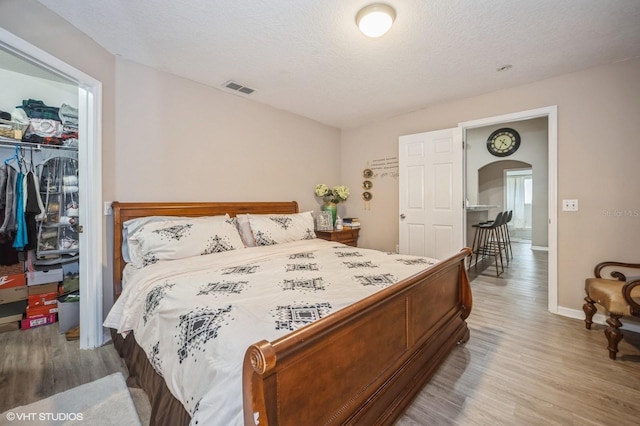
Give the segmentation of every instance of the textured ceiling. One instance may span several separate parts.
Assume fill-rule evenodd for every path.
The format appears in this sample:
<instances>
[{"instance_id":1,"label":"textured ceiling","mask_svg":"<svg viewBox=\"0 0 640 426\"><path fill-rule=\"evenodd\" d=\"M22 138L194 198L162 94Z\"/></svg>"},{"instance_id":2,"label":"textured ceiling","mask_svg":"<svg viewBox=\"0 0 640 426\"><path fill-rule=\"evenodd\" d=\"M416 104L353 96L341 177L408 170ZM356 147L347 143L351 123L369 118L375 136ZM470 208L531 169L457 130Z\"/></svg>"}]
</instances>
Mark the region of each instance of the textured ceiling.
<instances>
[{"instance_id":1,"label":"textured ceiling","mask_svg":"<svg viewBox=\"0 0 640 426\"><path fill-rule=\"evenodd\" d=\"M603 64L640 57L640 0L384 0L396 9L397 18L389 33L379 39L370 39L360 34L355 24L355 15L360 8L375 1L356 0L144 0L39 0L115 55L224 90L223 83L233 80L256 90L249 99L341 128L354 126L419 109L447 100L477 95ZM506 64L514 66L508 72L496 72L497 68Z\"/></svg>"}]
</instances>

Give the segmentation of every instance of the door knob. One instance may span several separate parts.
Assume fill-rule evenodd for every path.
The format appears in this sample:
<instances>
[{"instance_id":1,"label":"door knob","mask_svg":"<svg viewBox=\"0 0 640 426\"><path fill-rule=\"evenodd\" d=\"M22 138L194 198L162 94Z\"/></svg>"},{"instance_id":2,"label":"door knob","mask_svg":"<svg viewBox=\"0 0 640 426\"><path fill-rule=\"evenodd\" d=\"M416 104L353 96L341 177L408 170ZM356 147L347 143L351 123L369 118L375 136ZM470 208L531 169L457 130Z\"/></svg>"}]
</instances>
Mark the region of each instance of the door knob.
<instances>
[{"instance_id":1,"label":"door knob","mask_svg":"<svg viewBox=\"0 0 640 426\"><path fill-rule=\"evenodd\" d=\"M406 216L403 212L401 215L400 213L400 218L403 219L407 218L406 217Z\"/></svg>"}]
</instances>

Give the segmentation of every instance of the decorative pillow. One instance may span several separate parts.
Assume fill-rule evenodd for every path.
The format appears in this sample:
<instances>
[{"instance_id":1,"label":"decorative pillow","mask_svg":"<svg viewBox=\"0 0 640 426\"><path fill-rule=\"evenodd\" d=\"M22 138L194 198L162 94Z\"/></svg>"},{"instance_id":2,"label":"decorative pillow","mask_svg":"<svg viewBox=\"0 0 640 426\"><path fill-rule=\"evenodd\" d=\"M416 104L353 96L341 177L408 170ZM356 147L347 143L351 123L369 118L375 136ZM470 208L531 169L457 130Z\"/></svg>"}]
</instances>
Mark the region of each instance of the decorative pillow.
<instances>
[{"instance_id":1,"label":"decorative pillow","mask_svg":"<svg viewBox=\"0 0 640 426\"><path fill-rule=\"evenodd\" d=\"M125 221L122 225L122 252L123 260L127 263L131 263L132 261L130 256L129 237L133 235L145 225L149 223L163 221L183 219L189 219L188 217L166 216L147 216Z\"/></svg>"},{"instance_id":2,"label":"decorative pillow","mask_svg":"<svg viewBox=\"0 0 640 426\"><path fill-rule=\"evenodd\" d=\"M257 246L265 246L300 240L311 239L316 238L314 230L314 220L311 211L302 213L283 215L270 214L264 215L258 215L248 214L251 229Z\"/></svg>"},{"instance_id":3,"label":"decorative pillow","mask_svg":"<svg viewBox=\"0 0 640 426\"><path fill-rule=\"evenodd\" d=\"M235 216L236 222L240 235L245 247L253 247L257 246L256 242L253 235L249 219L248 214L241 214Z\"/></svg>"},{"instance_id":4,"label":"decorative pillow","mask_svg":"<svg viewBox=\"0 0 640 426\"><path fill-rule=\"evenodd\" d=\"M237 229L228 216L221 216L206 220L202 218L156 222L150 223L144 226L130 238L130 247L135 249L130 251L132 262L138 268L147 266L160 260L173 260L245 248Z\"/></svg>"}]
</instances>

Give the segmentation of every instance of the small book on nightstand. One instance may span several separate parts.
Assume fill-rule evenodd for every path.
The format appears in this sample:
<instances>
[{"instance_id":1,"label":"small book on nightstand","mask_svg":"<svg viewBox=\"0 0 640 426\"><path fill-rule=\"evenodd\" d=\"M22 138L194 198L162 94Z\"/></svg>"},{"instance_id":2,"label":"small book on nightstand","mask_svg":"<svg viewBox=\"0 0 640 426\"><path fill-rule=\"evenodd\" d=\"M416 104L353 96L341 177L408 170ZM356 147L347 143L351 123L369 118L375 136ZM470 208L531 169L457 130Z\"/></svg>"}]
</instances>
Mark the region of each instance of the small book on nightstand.
<instances>
[{"instance_id":1,"label":"small book on nightstand","mask_svg":"<svg viewBox=\"0 0 640 426\"><path fill-rule=\"evenodd\" d=\"M346 217L344 218L343 219L343 225L344 229L356 229L360 228L360 223L359 218L351 217Z\"/></svg>"}]
</instances>

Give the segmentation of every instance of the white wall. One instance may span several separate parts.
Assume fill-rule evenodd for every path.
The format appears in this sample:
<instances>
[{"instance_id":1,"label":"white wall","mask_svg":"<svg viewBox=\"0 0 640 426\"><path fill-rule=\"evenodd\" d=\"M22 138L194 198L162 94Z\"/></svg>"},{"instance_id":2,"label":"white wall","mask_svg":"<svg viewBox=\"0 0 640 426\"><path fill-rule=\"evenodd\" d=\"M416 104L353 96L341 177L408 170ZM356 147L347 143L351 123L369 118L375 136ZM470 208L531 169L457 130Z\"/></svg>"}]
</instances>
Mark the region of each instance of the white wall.
<instances>
[{"instance_id":1,"label":"white wall","mask_svg":"<svg viewBox=\"0 0 640 426\"><path fill-rule=\"evenodd\" d=\"M28 76L8 70L2 69L2 64L0 64L0 80L2 83L2 90L0 90L0 110L11 113L15 107L22 104L22 100L33 99L43 101L47 106L59 107L64 103L77 108L78 104L78 88L74 85L60 83L32 76Z\"/></svg>"}]
</instances>

